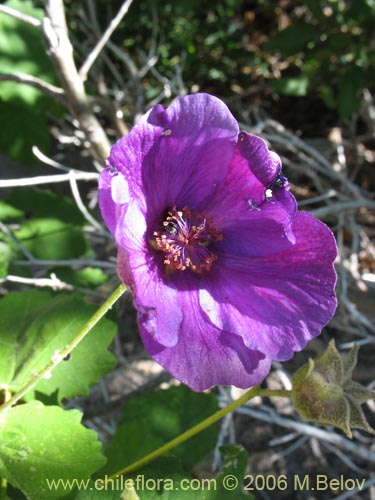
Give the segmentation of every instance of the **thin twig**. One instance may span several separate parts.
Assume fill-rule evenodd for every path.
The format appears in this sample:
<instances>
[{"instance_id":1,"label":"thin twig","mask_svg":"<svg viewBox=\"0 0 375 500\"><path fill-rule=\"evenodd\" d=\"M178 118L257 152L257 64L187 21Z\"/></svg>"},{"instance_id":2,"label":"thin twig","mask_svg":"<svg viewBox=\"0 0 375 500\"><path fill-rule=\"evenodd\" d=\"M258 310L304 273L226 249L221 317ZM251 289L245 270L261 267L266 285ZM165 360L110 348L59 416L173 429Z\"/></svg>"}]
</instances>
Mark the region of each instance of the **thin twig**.
<instances>
[{"instance_id":1,"label":"thin twig","mask_svg":"<svg viewBox=\"0 0 375 500\"><path fill-rule=\"evenodd\" d=\"M280 446L295 440L299 435L299 433L295 432L291 432L291 433L283 435L283 436L276 437L272 439L268 443L270 447Z\"/></svg>"},{"instance_id":2,"label":"thin twig","mask_svg":"<svg viewBox=\"0 0 375 500\"><path fill-rule=\"evenodd\" d=\"M126 0L122 5L119 10L116 16L112 20L104 33L96 45L83 64L79 71L79 75L83 82L85 81L88 73L92 65L95 61L113 33L127 12L133 0Z\"/></svg>"},{"instance_id":3,"label":"thin twig","mask_svg":"<svg viewBox=\"0 0 375 500\"><path fill-rule=\"evenodd\" d=\"M263 137L271 142L279 145L296 154L298 153L301 158L308 162L309 166L317 170L324 175L339 181L353 195L355 199L363 199L360 187L352 183L343 172L338 172L334 171L330 162L325 156L316 149L286 130L281 124L271 119L266 119L254 127L250 127L245 124L240 124L243 129L252 132L262 132ZM270 133L265 130L269 127L273 132Z\"/></svg>"},{"instance_id":4,"label":"thin twig","mask_svg":"<svg viewBox=\"0 0 375 500\"><path fill-rule=\"evenodd\" d=\"M375 485L375 476L373 476L367 480L361 487L361 488L356 487L356 488L350 491L347 491L339 496L335 497L335 500L346 500L353 496L357 493L361 493L361 494L368 489L374 485ZM373 499L373 496L371 496L371 499Z\"/></svg>"},{"instance_id":5,"label":"thin twig","mask_svg":"<svg viewBox=\"0 0 375 500\"><path fill-rule=\"evenodd\" d=\"M298 206L300 207L313 204L319 202L326 201L330 199L338 196L338 194L335 189L330 189L329 191L325 193L318 196L317 196L303 200L298 201Z\"/></svg>"},{"instance_id":6,"label":"thin twig","mask_svg":"<svg viewBox=\"0 0 375 500\"><path fill-rule=\"evenodd\" d=\"M2 12L13 17L26 23L42 31L42 23L43 22L38 19L27 14L21 12L13 8L6 5L0 4L0 12Z\"/></svg>"},{"instance_id":7,"label":"thin twig","mask_svg":"<svg viewBox=\"0 0 375 500\"><path fill-rule=\"evenodd\" d=\"M44 184L58 183L63 182L69 182L71 177L71 173L67 173L68 174L49 175L15 179L0 180L0 188L18 187L29 186ZM99 173L85 172L75 172L74 175L76 180L93 181L98 181Z\"/></svg>"},{"instance_id":8,"label":"thin twig","mask_svg":"<svg viewBox=\"0 0 375 500\"><path fill-rule=\"evenodd\" d=\"M92 216L88 211L85 206L81 198L77 183L77 181L73 171L71 171L69 175L70 176L69 180L72 193L77 206L80 211L86 220L96 229L103 234L108 234L99 223Z\"/></svg>"},{"instance_id":9,"label":"thin twig","mask_svg":"<svg viewBox=\"0 0 375 500\"><path fill-rule=\"evenodd\" d=\"M0 231L1 231L11 239L14 244L27 259L34 259L33 255L23 246L13 233L5 224L0 221Z\"/></svg>"},{"instance_id":10,"label":"thin twig","mask_svg":"<svg viewBox=\"0 0 375 500\"><path fill-rule=\"evenodd\" d=\"M260 409L256 409L250 406L237 408L237 413L240 413L252 416L252 417L290 429L294 429L302 434L307 434L318 439L332 443L339 447L352 453L368 461L375 463L375 452L361 446L340 435L333 432L329 432L321 428L315 427L306 423L295 421L289 418L282 417L273 411L265 412Z\"/></svg>"},{"instance_id":11,"label":"thin twig","mask_svg":"<svg viewBox=\"0 0 375 500\"><path fill-rule=\"evenodd\" d=\"M9 282L24 284L39 287L48 287L54 290L74 290L73 286L60 280L54 273L50 273L51 278L26 278L12 275L8 275L4 278L0 279L0 283Z\"/></svg>"},{"instance_id":12,"label":"thin twig","mask_svg":"<svg viewBox=\"0 0 375 500\"><path fill-rule=\"evenodd\" d=\"M359 467L344 453L337 449L329 443L325 442L321 442L322 446L325 446L328 450L336 455L347 467L360 474L363 474L367 472L366 470Z\"/></svg>"},{"instance_id":13,"label":"thin twig","mask_svg":"<svg viewBox=\"0 0 375 500\"><path fill-rule=\"evenodd\" d=\"M361 200L354 200L347 202L338 203L334 203L328 206L315 209L311 210L311 212L315 217L320 218L333 214L337 215L342 213L348 210L356 209L358 210L364 208L375 209L375 204L373 201L362 198Z\"/></svg>"},{"instance_id":14,"label":"thin twig","mask_svg":"<svg viewBox=\"0 0 375 500\"><path fill-rule=\"evenodd\" d=\"M358 322L362 324L370 331L374 334L375 334L375 327L374 325L364 314L360 313L355 305L345 297L343 296L344 297L340 297L341 304L347 308L353 318L356 322L358 327Z\"/></svg>"},{"instance_id":15,"label":"thin twig","mask_svg":"<svg viewBox=\"0 0 375 500\"><path fill-rule=\"evenodd\" d=\"M32 149L33 154L42 162L52 167L62 171L69 172L73 170L76 171L76 170L60 163L53 159L47 156L43 153L40 150L37 146L33 146Z\"/></svg>"},{"instance_id":16,"label":"thin twig","mask_svg":"<svg viewBox=\"0 0 375 500\"><path fill-rule=\"evenodd\" d=\"M278 453L274 453L270 458L270 462L271 464L277 461L282 458L285 459L285 456L286 457L294 452L299 448L309 439L308 436L302 436L293 443L287 447L283 447L282 451ZM295 433L292 434L295 435Z\"/></svg>"},{"instance_id":17,"label":"thin twig","mask_svg":"<svg viewBox=\"0 0 375 500\"><path fill-rule=\"evenodd\" d=\"M53 85L43 80L28 74L16 72L17 73L4 73L0 72L0 81L12 81L30 86L38 90L48 97L52 97L55 101L65 106L66 102L63 89L59 87Z\"/></svg>"},{"instance_id":18,"label":"thin twig","mask_svg":"<svg viewBox=\"0 0 375 500\"><path fill-rule=\"evenodd\" d=\"M101 261L93 259L88 259L84 258L80 259L55 260L37 259L34 258L29 260L17 260L13 261L15 265L26 266L56 267L69 267L73 268L94 267L104 268L113 270L116 269L116 263L108 261Z\"/></svg>"},{"instance_id":19,"label":"thin twig","mask_svg":"<svg viewBox=\"0 0 375 500\"><path fill-rule=\"evenodd\" d=\"M131 58L122 50L116 45L110 41L109 41L107 45L110 50L123 62L124 62L133 78L139 79L139 70Z\"/></svg>"},{"instance_id":20,"label":"thin twig","mask_svg":"<svg viewBox=\"0 0 375 500\"><path fill-rule=\"evenodd\" d=\"M222 459L222 455L220 451L220 447L224 444L226 437L229 433L230 427L234 426L233 425L233 415L228 413L223 419L220 426L220 429L213 455L213 460L211 468L212 471L218 471L221 466Z\"/></svg>"}]
</instances>

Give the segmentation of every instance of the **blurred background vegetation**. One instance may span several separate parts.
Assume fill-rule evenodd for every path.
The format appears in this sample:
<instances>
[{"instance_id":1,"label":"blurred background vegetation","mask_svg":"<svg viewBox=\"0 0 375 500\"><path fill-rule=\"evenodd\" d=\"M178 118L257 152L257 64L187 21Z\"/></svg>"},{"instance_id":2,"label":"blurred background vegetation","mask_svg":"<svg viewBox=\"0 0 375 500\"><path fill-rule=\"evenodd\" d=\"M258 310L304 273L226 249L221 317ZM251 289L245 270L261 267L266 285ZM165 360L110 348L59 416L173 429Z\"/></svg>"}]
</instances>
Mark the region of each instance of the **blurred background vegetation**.
<instances>
[{"instance_id":1,"label":"blurred background vegetation","mask_svg":"<svg viewBox=\"0 0 375 500\"><path fill-rule=\"evenodd\" d=\"M373 96L375 89L375 0L283 0L279 2L263 0L136 0L112 37L105 52L90 73L88 89L94 94L111 91L123 96L117 102L130 126L135 115L156 102L186 92L206 91L230 100L237 96L249 103L263 107L270 115L305 136L325 136L328 127L346 120L366 119L368 105L364 99L364 91ZM44 148L50 145L47 116L61 116L61 110L37 90L17 83L0 83L0 112L7 125L0 142L1 150L18 159L32 162L31 145L36 144ZM41 33L13 18L0 13L0 71L22 71L30 73L52 83L56 83L53 69L45 52ZM80 2L66 0L65 4L70 33L75 46L77 60L82 62L99 34L103 32L121 5L120 1L99 0ZM10 0L7 4L41 18L43 14L44 1ZM140 78L135 69L143 67L142 84L143 98L139 97Z\"/></svg>"},{"instance_id":2,"label":"blurred background vegetation","mask_svg":"<svg viewBox=\"0 0 375 500\"><path fill-rule=\"evenodd\" d=\"M225 0L221 2L209 0L150 0L136 3L129 13L123 29L116 32L115 37L124 50L130 53L149 49L152 42L151 36L156 23L159 39L157 68L162 75L172 76L177 65L181 65L183 80L188 89L203 89L229 97L233 92L253 96L269 103L279 95L304 96L308 95L322 100L327 107L336 111L341 118L350 118L358 111L362 101L361 92L366 86L374 91L375 79L375 0L346 1L342 0L283 0L279 2L267 0ZM158 91L158 82L150 80L148 84L148 97L154 97ZM103 7L100 11L105 12L107 2L102 1Z\"/></svg>"}]
</instances>

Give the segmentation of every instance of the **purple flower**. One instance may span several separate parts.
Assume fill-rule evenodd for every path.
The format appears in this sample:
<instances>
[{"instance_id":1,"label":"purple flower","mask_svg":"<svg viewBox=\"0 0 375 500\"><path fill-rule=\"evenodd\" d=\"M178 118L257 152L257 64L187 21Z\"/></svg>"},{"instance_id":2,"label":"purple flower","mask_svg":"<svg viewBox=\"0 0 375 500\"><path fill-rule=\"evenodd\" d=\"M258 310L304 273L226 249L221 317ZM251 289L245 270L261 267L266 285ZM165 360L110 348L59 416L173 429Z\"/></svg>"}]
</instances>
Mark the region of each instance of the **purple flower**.
<instances>
[{"instance_id":1,"label":"purple flower","mask_svg":"<svg viewBox=\"0 0 375 500\"><path fill-rule=\"evenodd\" d=\"M334 290L336 279L333 263L337 252L333 235L325 225L306 212L298 212L286 178L282 175L280 158L268 149L264 140L239 130L237 123L223 102L207 94L196 94L179 98L165 110L160 104L144 115L132 131L113 146L106 169L100 175L99 202L106 224L115 237L118 248L118 273L131 291L138 316L139 330L146 348L152 357L177 378L198 392L216 384L231 384L244 388L260 383L268 373L273 360L283 361L289 359L319 333L337 308Z\"/></svg>"}]
</instances>

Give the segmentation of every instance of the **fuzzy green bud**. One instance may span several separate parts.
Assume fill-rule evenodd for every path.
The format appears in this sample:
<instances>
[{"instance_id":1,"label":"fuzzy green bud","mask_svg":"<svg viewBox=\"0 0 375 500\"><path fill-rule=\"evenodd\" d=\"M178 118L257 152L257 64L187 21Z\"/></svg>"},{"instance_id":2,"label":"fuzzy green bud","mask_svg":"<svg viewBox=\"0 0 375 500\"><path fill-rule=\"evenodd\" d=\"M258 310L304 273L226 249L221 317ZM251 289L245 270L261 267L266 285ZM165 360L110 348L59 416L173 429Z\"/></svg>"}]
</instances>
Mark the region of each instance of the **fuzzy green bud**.
<instances>
[{"instance_id":1,"label":"fuzzy green bud","mask_svg":"<svg viewBox=\"0 0 375 500\"><path fill-rule=\"evenodd\" d=\"M302 417L322 425L329 425L341 428L351 439L352 435L351 428L362 429L374 435L375 432L367 422L360 405L371 399L375 399L375 393L363 386L351 380L353 370L357 363L358 345L355 345L346 355L340 355L332 339L325 352L318 356L315 360L309 359L308 363L302 366L294 375L292 381L292 398L295 408Z\"/></svg>"}]
</instances>

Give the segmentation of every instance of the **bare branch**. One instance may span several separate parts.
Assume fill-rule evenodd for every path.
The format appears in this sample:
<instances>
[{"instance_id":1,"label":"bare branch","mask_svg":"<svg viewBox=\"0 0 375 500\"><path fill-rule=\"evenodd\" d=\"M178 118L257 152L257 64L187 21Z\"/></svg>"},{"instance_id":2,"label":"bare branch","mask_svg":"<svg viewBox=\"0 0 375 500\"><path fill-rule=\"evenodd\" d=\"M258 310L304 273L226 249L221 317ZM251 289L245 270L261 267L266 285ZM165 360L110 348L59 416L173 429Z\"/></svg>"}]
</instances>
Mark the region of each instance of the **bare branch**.
<instances>
[{"instance_id":1,"label":"bare branch","mask_svg":"<svg viewBox=\"0 0 375 500\"><path fill-rule=\"evenodd\" d=\"M95 61L113 33L127 12L133 0L126 0L122 5L119 10L116 16L112 20L108 27L96 45L83 64L79 71L79 75L84 82L92 65Z\"/></svg>"},{"instance_id":2,"label":"bare branch","mask_svg":"<svg viewBox=\"0 0 375 500\"><path fill-rule=\"evenodd\" d=\"M110 144L106 135L101 125L92 112L84 87L83 83L77 71L73 56L73 48L69 39L65 17L64 6L62 0L47 0L46 5L47 17L44 18L43 23L44 32L47 42L50 57L56 68L60 78L61 83L64 89L68 107L73 116L77 119L84 134L91 148L91 152L94 158L104 166L110 148Z\"/></svg>"},{"instance_id":3,"label":"bare branch","mask_svg":"<svg viewBox=\"0 0 375 500\"><path fill-rule=\"evenodd\" d=\"M67 172L73 171L77 171L77 170L62 164L47 156L43 153L40 150L37 146L33 146L32 149L33 155L42 162L54 168Z\"/></svg>"},{"instance_id":4,"label":"bare branch","mask_svg":"<svg viewBox=\"0 0 375 500\"><path fill-rule=\"evenodd\" d=\"M1 231L10 238L15 245L26 258L31 260L35 258L34 257L22 244L9 228L4 224L0 221L0 231Z\"/></svg>"},{"instance_id":5,"label":"bare branch","mask_svg":"<svg viewBox=\"0 0 375 500\"><path fill-rule=\"evenodd\" d=\"M122 50L116 45L111 42L108 42L108 48L120 59L124 62L133 78L139 79L139 70L131 58Z\"/></svg>"},{"instance_id":6,"label":"bare branch","mask_svg":"<svg viewBox=\"0 0 375 500\"><path fill-rule=\"evenodd\" d=\"M329 432L322 428L301 421L297 421L281 416L269 408L267 408L268 412L255 408L254 405L246 405L237 409L236 412L240 414L245 414L255 418L281 426L288 429L291 429L300 433L311 437L315 437L320 440L331 443L340 448L352 453L361 458L371 462L375 462L375 452L371 450L359 445L340 435L334 432Z\"/></svg>"},{"instance_id":7,"label":"bare branch","mask_svg":"<svg viewBox=\"0 0 375 500\"><path fill-rule=\"evenodd\" d=\"M100 261L93 259L88 259L84 258L78 259L56 260L52 260L38 259L34 258L31 260L16 260L12 262L17 265L30 267L30 266L53 267L68 267L80 269L86 267L99 267L105 269L109 269L116 270L116 263L108 261Z\"/></svg>"},{"instance_id":8,"label":"bare branch","mask_svg":"<svg viewBox=\"0 0 375 500\"><path fill-rule=\"evenodd\" d=\"M361 484L361 488L356 487L355 489L347 491L336 497L336 500L346 500L352 497L358 493L359 493L362 498L365 491L375 485L375 476L370 476L362 486ZM371 498L373 498L371 493L370 491ZM358 495L357 498L359 498Z\"/></svg>"},{"instance_id":9,"label":"bare branch","mask_svg":"<svg viewBox=\"0 0 375 500\"><path fill-rule=\"evenodd\" d=\"M65 105L66 101L64 95L64 90L61 88L48 83L43 80L28 74L15 72L11 74L7 73L0 73L0 81L14 81L23 84L28 85L40 91L47 96L51 97L59 103Z\"/></svg>"},{"instance_id":10,"label":"bare branch","mask_svg":"<svg viewBox=\"0 0 375 500\"><path fill-rule=\"evenodd\" d=\"M110 235L107 231L105 231L101 225L96 221L88 211L85 206L81 198L77 183L77 181L73 169L70 172L70 179L69 179L72 192L75 201L78 208L84 217L93 227L97 229L100 233Z\"/></svg>"},{"instance_id":11,"label":"bare branch","mask_svg":"<svg viewBox=\"0 0 375 500\"><path fill-rule=\"evenodd\" d=\"M374 201L363 198L362 199L339 203L332 204L328 206L323 207L311 210L310 211L314 216L318 218L322 218L328 215L338 215L342 213L347 210L358 209L364 208L375 209L375 205Z\"/></svg>"},{"instance_id":12,"label":"bare branch","mask_svg":"<svg viewBox=\"0 0 375 500\"><path fill-rule=\"evenodd\" d=\"M21 12L11 7L4 5L0 4L0 12L2 12L13 17L26 23L42 31L42 21L27 14Z\"/></svg>"},{"instance_id":13,"label":"bare branch","mask_svg":"<svg viewBox=\"0 0 375 500\"><path fill-rule=\"evenodd\" d=\"M0 180L0 188L18 187L29 186L44 184L56 183L63 182L69 182L71 178L71 174L67 172L67 174L49 175L15 179ZM82 180L89 181L93 180L97 181L99 174L95 173L87 172L77 172L74 174L76 180Z\"/></svg>"},{"instance_id":14,"label":"bare branch","mask_svg":"<svg viewBox=\"0 0 375 500\"><path fill-rule=\"evenodd\" d=\"M54 273L51 273L50 278L26 278L18 276L9 275L4 278L0 279L0 283L9 282L25 284L34 286L39 287L49 287L55 290L74 290L73 286L60 280Z\"/></svg>"}]
</instances>

